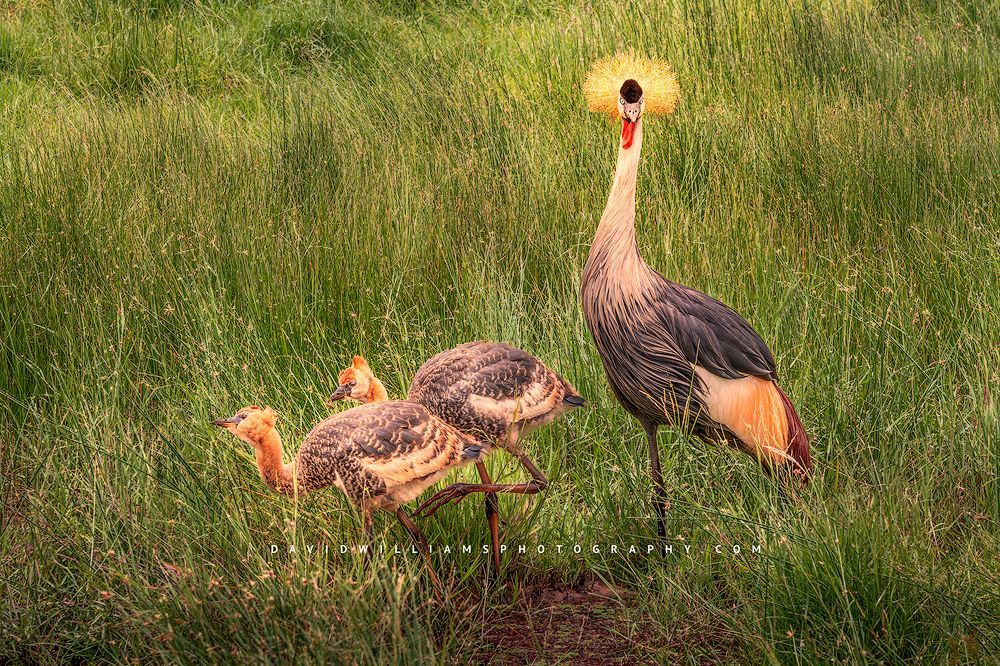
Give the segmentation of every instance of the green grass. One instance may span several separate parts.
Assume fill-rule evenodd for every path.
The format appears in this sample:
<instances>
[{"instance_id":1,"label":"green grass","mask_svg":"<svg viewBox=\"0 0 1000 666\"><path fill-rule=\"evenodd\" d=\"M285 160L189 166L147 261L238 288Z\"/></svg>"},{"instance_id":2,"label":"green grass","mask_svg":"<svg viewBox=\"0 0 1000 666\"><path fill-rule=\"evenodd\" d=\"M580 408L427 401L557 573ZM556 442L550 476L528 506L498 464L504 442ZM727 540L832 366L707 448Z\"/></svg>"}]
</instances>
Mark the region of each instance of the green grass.
<instances>
[{"instance_id":1,"label":"green grass","mask_svg":"<svg viewBox=\"0 0 1000 666\"><path fill-rule=\"evenodd\" d=\"M327 411L323 400L353 353L364 353L396 396L430 354L469 339L509 340L548 361L590 398L592 406L532 436L528 449L553 483L540 499L501 498L511 543L648 543L653 534L643 433L613 400L580 314L578 280L614 171L616 129L587 113L579 87L590 61L626 46L670 60L679 74L683 96L675 117L648 122L639 187L639 241L646 259L667 276L726 300L747 318L776 352L780 374L812 437L817 477L800 502L783 508L773 485L744 455L661 434L673 532L689 544L763 544L763 554L638 557L550 550L508 558L513 589L600 577L636 595L621 613L662 662L989 662L1000 653L1000 198L1000 9L988 0L771 3L751 0L648 4L392 2L380 9L362 3L181 1L0 0L0 507L0 660L458 662L478 653L486 608L514 609L512 591L487 583L488 556L438 557L437 567L460 602L446 610L428 603L429 586L417 558L383 557L371 568L341 554L289 556L285 547L357 539L359 517L334 490L294 503L266 491L246 447L207 424L250 402L273 405L289 452ZM432 542L484 542L481 509L470 500L424 523ZM498 454L489 464L502 479L524 474ZM390 543L406 537L388 516L375 527Z\"/></svg>"}]
</instances>

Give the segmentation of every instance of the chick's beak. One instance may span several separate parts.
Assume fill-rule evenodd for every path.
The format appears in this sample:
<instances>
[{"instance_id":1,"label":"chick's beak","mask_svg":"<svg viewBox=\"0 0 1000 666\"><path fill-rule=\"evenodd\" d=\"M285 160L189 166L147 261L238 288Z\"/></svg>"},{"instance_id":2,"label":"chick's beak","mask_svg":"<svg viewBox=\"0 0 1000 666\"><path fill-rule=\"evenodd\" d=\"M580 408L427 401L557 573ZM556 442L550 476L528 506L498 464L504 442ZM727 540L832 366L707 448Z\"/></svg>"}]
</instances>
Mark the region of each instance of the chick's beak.
<instances>
[{"instance_id":1,"label":"chick's beak","mask_svg":"<svg viewBox=\"0 0 1000 666\"><path fill-rule=\"evenodd\" d=\"M228 425L235 425L239 423L241 419L235 416L227 418L212 420L210 424L221 427L225 427Z\"/></svg>"},{"instance_id":2,"label":"chick's beak","mask_svg":"<svg viewBox=\"0 0 1000 666\"><path fill-rule=\"evenodd\" d=\"M329 400L332 402L341 400L347 397L350 392L350 387L346 384L338 386L334 393L330 395Z\"/></svg>"}]
</instances>

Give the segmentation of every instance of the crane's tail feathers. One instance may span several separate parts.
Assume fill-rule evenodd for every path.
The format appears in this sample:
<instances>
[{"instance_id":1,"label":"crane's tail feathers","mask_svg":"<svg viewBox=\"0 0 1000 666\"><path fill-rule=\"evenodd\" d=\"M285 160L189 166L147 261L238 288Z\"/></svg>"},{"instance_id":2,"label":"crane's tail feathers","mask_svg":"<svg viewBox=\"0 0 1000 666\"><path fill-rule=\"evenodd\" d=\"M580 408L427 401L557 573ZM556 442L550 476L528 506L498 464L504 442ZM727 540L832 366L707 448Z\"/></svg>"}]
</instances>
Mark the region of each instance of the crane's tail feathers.
<instances>
[{"instance_id":1,"label":"crane's tail feathers","mask_svg":"<svg viewBox=\"0 0 1000 666\"><path fill-rule=\"evenodd\" d=\"M478 462L484 460L490 451L489 447L476 443L478 444L469 444L465 446L462 452L462 456L467 459L473 460Z\"/></svg>"},{"instance_id":2,"label":"crane's tail feathers","mask_svg":"<svg viewBox=\"0 0 1000 666\"><path fill-rule=\"evenodd\" d=\"M803 425L794 407L789 399L779 387L775 386L784 406L788 428L787 452L796 467L795 472L801 475L803 481L808 481L812 468L812 463L809 448L809 441Z\"/></svg>"}]
</instances>

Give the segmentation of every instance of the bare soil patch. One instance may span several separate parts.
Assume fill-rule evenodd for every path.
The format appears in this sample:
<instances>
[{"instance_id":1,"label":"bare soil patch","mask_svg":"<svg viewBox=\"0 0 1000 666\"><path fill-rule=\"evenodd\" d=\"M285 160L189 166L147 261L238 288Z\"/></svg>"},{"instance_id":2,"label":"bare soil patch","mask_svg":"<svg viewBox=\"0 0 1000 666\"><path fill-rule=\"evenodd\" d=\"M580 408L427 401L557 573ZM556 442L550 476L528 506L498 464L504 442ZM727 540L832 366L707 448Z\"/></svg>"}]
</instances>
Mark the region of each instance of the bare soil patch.
<instances>
[{"instance_id":1,"label":"bare soil patch","mask_svg":"<svg viewBox=\"0 0 1000 666\"><path fill-rule=\"evenodd\" d=\"M496 666L542 663L551 664L571 663L599 666L653 662L651 624L647 619L636 620L634 596L625 590L611 588L598 581L576 587L540 586L526 590L520 601L512 608L487 620L480 648L474 656L474 662Z\"/></svg>"}]
</instances>

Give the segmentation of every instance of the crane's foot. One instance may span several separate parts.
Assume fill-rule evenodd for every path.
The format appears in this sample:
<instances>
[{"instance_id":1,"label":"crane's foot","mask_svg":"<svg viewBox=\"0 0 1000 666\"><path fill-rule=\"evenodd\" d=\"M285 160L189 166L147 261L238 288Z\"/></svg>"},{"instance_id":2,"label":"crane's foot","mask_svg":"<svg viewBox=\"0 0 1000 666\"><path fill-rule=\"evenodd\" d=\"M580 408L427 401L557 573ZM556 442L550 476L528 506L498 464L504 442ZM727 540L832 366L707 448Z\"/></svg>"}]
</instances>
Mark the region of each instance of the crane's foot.
<instances>
[{"instance_id":1,"label":"crane's foot","mask_svg":"<svg viewBox=\"0 0 1000 666\"><path fill-rule=\"evenodd\" d=\"M443 506L450 503L458 503L468 495L473 493L479 491L480 484L476 484L456 483L440 491L418 507L413 515L423 518L427 518L431 516L439 509Z\"/></svg>"}]
</instances>

